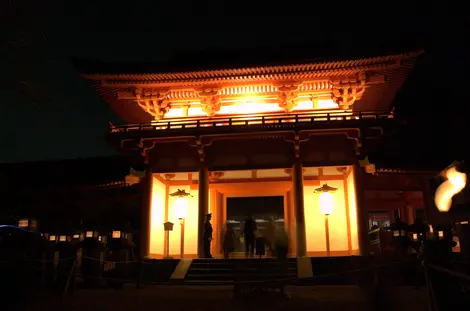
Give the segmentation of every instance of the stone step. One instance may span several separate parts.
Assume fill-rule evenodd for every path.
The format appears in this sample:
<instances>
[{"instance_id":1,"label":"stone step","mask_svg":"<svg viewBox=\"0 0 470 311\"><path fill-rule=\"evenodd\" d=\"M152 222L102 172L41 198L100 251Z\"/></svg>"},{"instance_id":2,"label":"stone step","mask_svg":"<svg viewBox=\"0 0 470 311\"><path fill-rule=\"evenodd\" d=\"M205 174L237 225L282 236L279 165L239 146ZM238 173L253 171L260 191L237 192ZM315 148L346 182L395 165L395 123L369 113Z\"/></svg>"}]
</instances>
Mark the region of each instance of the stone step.
<instances>
[{"instance_id":1,"label":"stone step","mask_svg":"<svg viewBox=\"0 0 470 311\"><path fill-rule=\"evenodd\" d=\"M198 263L224 263L224 264L252 262L274 263L278 263L278 260L274 258L248 258L228 259L224 259L216 258L204 259L200 258L198 259L194 259L193 262ZM287 258L286 262L295 262L298 260L295 258Z\"/></svg>"},{"instance_id":2,"label":"stone step","mask_svg":"<svg viewBox=\"0 0 470 311\"><path fill-rule=\"evenodd\" d=\"M185 280L215 280L213 281L220 280L234 280L234 274L192 274L188 273L185 278Z\"/></svg>"},{"instance_id":3,"label":"stone step","mask_svg":"<svg viewBox=\"0 0 470 311\"><path fill-rule=\"evenodd\" d=\"M297 262L296 258L288 258L285 268L281 268L279 261L274 258L244 258L242 259L194 259L185 277L185 283L207 285L216 285L222 282L233 282L234 280L243 281L267 281L285 279L293 279L297 277Z\"/></svg>"},{"instance_id":4,"label":"stone step","mask_svg":"<svg viewBox=\"0 0 470 311\"><path fill-rule=\"evenodd\" d=\"M184 284L187 285L202 285L206 286L215 285L233 285L235 282L232 280L185 280Z\"/></svg>"}]
</instances>

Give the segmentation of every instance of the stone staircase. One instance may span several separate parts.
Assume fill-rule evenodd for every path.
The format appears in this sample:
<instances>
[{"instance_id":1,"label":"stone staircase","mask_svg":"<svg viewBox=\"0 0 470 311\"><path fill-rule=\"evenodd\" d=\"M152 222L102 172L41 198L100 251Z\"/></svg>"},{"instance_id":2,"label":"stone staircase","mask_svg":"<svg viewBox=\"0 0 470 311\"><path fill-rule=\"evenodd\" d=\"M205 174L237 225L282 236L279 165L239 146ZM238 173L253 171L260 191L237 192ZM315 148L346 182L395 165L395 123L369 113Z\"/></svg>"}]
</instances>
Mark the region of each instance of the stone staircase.
<instances>
[{"instance_id":1,"label":"stone staircase","mask_svg":"<svg viewBox=\"0 0 470 311\"><path fill-rule=\"evenodd\" d=\"M283 270L277 260L273 258L263 258L259 259L255 258L245 259L239 259L194 259L185 277L184 283L198 285L232 285L235 281L260 280L296 279L297 275L297 263L296 258L288 258Z\"/></svg>"}]
</instances>

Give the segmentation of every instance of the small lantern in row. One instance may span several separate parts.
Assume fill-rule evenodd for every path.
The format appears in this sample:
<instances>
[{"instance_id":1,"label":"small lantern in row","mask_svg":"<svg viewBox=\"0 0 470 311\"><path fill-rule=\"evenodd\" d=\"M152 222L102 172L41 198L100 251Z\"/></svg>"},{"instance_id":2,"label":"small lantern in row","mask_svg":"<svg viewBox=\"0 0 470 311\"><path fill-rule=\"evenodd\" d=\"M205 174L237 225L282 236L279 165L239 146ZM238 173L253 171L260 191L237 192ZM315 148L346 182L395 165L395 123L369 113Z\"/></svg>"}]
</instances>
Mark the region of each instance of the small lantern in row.
<instances>
[{"instance_id":1,"label":"small lantern in row","mask_svg":"<svg viewBox=\"0 0 470 311\"><path fill-rule=\"evenodd\" d=\"M393 236L396 237L401 237L399 236L403 237L406 236L406 231L404 230L394 230L393 232Z\"/></svg>"},{"instance_id":2,"label":"small lantern in row","mask_svg":"<svg viewBox=\"0 0 470 311\"><path fill-rule=\"evenodd\" d=\"M90 239L88 238L93 238L97 239L99 236L99 235L98 231L86 231L85 236L85 238Z\"/></svg>"},{"instance_id":3,"label":"small lantern in row","mask_svg":"<svg viewBox=\"0 0 470 311\"><path fill-rule=\"evenodd\" d=\"M434 229L432 225L429 225L429 230L427 234L427 238L429 239L433 239L437 237L439 239L443 239L444 237L444 232L442 230L438 230L436 236Z\"/></svg>"},{"instance_id":4,"label":"small lantern in row","mask_svg":"<svg viewBox=\"0 0 470 311\"><path fill-rule=\"evenodd\" d=\"M120 239L122 235L122 232L117 230L113 231L112 232L112 238L115 239Z\"/></svg>"},{"instance_id":5,"label":"small lantern in row","mask_svg":"<svg viewBox=\"0 0 470 311\"><path fill-rule=\"evenodd\" d=\"M27 229L32 231L36 231L37 229L37 220L33 219L20 219L18 222L18 227L20 228Z\"/></svg>"},{"instance_id":6,"label":"small lantern in row","mask_svg":"<svg viewBox=\"0 0 470 311\"><path fill-rule=\"evenodd\" d=\"M82 233L77 233L73 234L72 239L75 240L79 241L83 241L85 237L85 233L81 232Z\"/></svg>"},{"instance_id":7,"label":"small lantern in row","mask_svg":"<svg viewBox=\"0 0 470 311\"><path fill-rule=\"evenodd\" d=\"M132 241L132 233L128 233L118 230L114 230L111 235L112 239L125 239L131 241Z\"/></svg>"}]
</instances>

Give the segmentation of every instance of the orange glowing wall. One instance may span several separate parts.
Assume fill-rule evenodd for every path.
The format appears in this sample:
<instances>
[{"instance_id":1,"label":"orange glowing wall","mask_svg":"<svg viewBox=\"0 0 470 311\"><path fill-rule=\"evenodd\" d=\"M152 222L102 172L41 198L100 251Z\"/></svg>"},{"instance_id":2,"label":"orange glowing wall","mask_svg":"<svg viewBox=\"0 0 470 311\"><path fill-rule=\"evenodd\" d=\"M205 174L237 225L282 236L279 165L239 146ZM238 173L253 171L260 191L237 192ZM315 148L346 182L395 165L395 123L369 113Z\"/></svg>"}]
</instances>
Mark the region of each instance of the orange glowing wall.
<instances>
[{"instance_id":1,"label":"orange glowing wall","mask_svg":"<svg viewBox=\"0 0 470 311\"><path fill-rule=\"evenodd\" d=\"M184 244L184 256L190 258L197 256L197 246L198 224L198 191L191 191L190 186L169 186L169 193L173 193L179 189L184 190L192 195L194 197L188 197L188 202L187 213L185 221ZM179 257L180 253L181 239L181 227L180 222L175 215L174 203L175 197L169 196L168 199L168 221L174 223L173 231L170 233L169 250L170 257ZM163 232L162 234L162 241L163 239Z\"/></svg>"},{"instance_id":2,"label":"orange glowing wall","mask_svg":"<svg viewBox=\"0 0 470 311\"><path fill-rule=\"evenodd\" d=\"M159 257L163 256L164 252L164 229L163 224L165 221L166 190L166 186L156 178L153 178L151 209L150 234L150 252L151 256L155 257Z\"/></svg>"},{"instance_id":3,"label":"orange glowing wall","mask_svg":"<svg viewBox=\"0 0 470 311\"><path fill-rule=\"evenodd\" d=\"M350 232L351 244L352 254L354 255L359 253L358 230L357 212L356 191L355 186L354 171L351 171L347 178L346 182L347 186L347 197L349 210L350 228Z\"/></svg>"},{"instance_id":4,"label":"orange glowing wall","mask_svg":"<svg viewBox=\"0 0 470 311\"><path fill-rule=\"evenodd\" d=\"M311 256L326 256L326 239L325 216L321 213L319 203L320 203L319 194L314 194L314 190L319 186L304 186L304 206L306 227L307 247L307 254ZM329 217L330 249L332 256L336 255L341 256L349 254L346 209L344 189L344 183L340 180L333 180L329 181L320 181L320 184L328 183L328 185L339 189L333 194L334 202L334 208L332 213Z\"/></svg>"},{"instance_id":5,"label":"orange glowing wall","mask_svg":"<svg viewBox=\"0 0 470 311\"><path fill-rule=\"evenodd\" d=\"M254 114L271 112L272 113L279 113L284 111L274 99L270 100L275 102L269 102L269 99L252 98L246 97L244 99L231 101L222 103L220 110L216 112L216 115L233 115ZM199 102L187 103L191 107L186 110L181 107L176 107L172 108L165 114L164 118L198 117L202 117L206 115L201 107ZM330 99L324 99L316 101L315 103L310 100L303 99L299 101L293 111L308 111L329 109L336 110L340 107Z\"/></svg>"}]
</instances>

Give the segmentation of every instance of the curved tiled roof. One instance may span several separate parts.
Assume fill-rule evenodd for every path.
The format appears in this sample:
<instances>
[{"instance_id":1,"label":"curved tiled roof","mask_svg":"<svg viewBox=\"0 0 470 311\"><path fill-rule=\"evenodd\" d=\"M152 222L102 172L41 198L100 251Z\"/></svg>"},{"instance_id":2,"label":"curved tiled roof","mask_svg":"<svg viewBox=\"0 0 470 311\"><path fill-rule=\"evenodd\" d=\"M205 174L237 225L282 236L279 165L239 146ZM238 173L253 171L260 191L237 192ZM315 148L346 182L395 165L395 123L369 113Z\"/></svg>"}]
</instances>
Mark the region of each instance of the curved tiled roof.
<instances>
[{"instance_id":1,"label":"curved tiled roof","mask_svg":"<svg viewBox=\"0 0 470 311\"><path fill-rule=\"evenodd\" d=\"M140 72L136 71L128 73L109 73L109 68L114 67L119 68L119 64L108 63L104 67L102 63L93 69L83 70L81 75L87 79L96 80L109 80L130 81L142 83L153 83L174 81L181 80L197 80L201 83L207 79L218 81L227 81L236 82L241 79L246 80L256 80L262 78L276 79L279 75L283 76L288 75L293 79L298 78L310 78L329 77L339 75L345 75L366 70L384 70L391 66L396 65L398 61L415 58L424 52L421 50L413 52L366 58L360 58L336 61L328 61L322 60L298 62L294 62L284 65L244 67L235 67L227 69L218 69L187 71L159 71L158 69L154 72Z\"/></svg>"},{"instance_id":2,"label":"curved tiled roof","mask_svg":"<svg viewBox=\"0 0 470 311\"><path fill-rule=\"evenodd\" d=\"M255 82L274 84L278 81L311 81L322 80L329 81L333 78L357 75L361 73L382 75L385 83L377 83L368 85L367 90L357 102L353 109L360 111L382 110L387 109L391 106L397 92L401 87L412 68L417 57L422 54L422 49L411 52L369 57L353 57L331 60L319 59L291 58L291 62L247 62L243 64L239 62L235 65L219 65L206 62L205 66L195 67L187 67L170 62L166 64L120 63L111 63L76 60L75 64L77 68L102 98L121 118L126 123L143 123L152 121L153 117L138 106L133 99L118 99L118 92L132 92L134 87L166 88L183 88L194 89L206 86L221 86L245 85Z\"/></svg>"}]
</instances>

